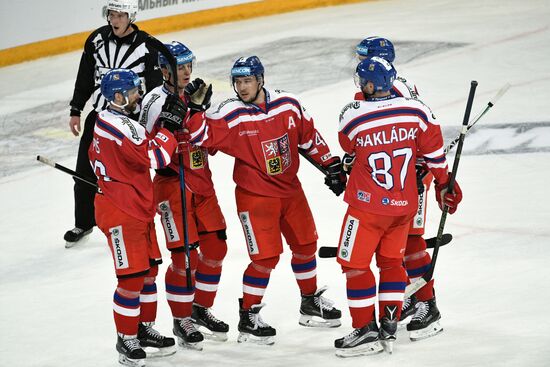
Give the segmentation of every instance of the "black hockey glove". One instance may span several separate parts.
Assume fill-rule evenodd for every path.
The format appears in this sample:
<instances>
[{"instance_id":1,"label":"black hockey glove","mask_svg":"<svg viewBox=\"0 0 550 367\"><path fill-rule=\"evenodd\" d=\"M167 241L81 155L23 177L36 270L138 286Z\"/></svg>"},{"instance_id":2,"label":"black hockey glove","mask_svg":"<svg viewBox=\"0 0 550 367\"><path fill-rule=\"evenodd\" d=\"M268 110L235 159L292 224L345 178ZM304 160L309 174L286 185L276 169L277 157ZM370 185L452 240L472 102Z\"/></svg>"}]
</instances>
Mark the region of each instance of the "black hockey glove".
<instances>
[{"instance_id":1,"label":"black hockey glove","mask_svg":"<svg viewBox=\"0 0 550 367\"><path fill-rule=\"evenodd\" d=\"M419 195L423 193L424 193L425 189L423 181L423 179L428 173L426 167L422 164L416 164L415 168L416 170L416 176L418 193Z\"/></svg>"},{"instance_id":2,"label":"black hockey glove","mask_svg":"<svg viewBox=\"0 0 550 367\"><path fill-rule=\"evenodd\" d=\"M343 193L346 187L347 178L346 174L342 171L342 165L341 161L339 157L334 157L328 165L324 167L328 173L325 177L325 183L333 193L337 196Z\"/></svg>"},{"instance_id":3,"label":"black hockey glove","mask_svg":"<svg viewBox=\"0 0 550 367\"><path fill-rule=\"evenodd\" d=\"M167 129L171 132L182 129L182 125L187 112L187 107L184 103L178 96L173 94L169 94L166 99L159 116L159 121L163 127Z\"/></svg>"},{"instance_id":4,"label":"black hockey glove","mask_svg":"<svg viewBox=\"0 0 550 367\"><path fill-rule=\"evenodd\" d=\"M355 156L350 155L346 153L345 153L342 160L342 168L344 172L348 175L350 175L355 160Z\"/></svg>"},{"instance_id":5,"label":"black hockey glove","mask_svg":"<svg viewBox=\"0 0 550 367\"><path fill-rule=\"evenodd\" d=\"M185 87L185 93L189 98L189 107L192 112L201 112L206 110L210 107L211 103L212 91L212 84L207 85L202 79L196 78Z\"/></svg>"}]
</instances>

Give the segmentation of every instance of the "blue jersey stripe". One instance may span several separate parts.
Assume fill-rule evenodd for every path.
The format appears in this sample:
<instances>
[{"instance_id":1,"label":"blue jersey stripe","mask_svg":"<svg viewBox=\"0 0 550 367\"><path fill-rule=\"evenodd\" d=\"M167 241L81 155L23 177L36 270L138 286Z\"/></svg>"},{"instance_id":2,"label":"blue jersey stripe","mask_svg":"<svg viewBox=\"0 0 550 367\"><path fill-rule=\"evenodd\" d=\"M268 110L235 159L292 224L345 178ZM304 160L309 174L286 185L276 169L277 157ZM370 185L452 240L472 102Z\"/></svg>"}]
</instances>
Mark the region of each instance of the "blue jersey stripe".
<instances>
[{"instance_id":1,"label":"blue jersey stripe","mask_svg":"<svg viewBox=\"0 0 550 367\"><path fill-rule=\"evenodd\" d=\"M124 139L125 135L121 132L111 125L102 120L98 117L96 121L96 124L102 128L108 131L115 136L120 139Z\"/></svg>"},{"instance_id":2,"label":"blue jersey stripe","mask_svg":"<svg viewBox=\"0 0 550 367\"><path fill-rule=\"evenodd\" d=\"M155 155L157 160L159 164L158 165L159 168L163 168L167 165L166 164L163 157L161 150L157 148L157 149L154 150Z\"/></svg>"},{"instance_id":3,"label":"blue jersey stripe","mask_svg":"<svg viewBox=\"0 0 550 367\"><path fill-rule=\"evenodd\" d=\"M152 283L154 284L144 284L142 291L142 292L147 293L155 293L157 292L157 288L156 283Z\"/></svg>"},{"instance_id":4,"label":"blue jersey stripe","mask_svg":"<svg viewBox=\"0 0 550 367\"><path fill-rule=\"evenodd\" d=\"M350 121L347 126L346 125L342 131L346 135L358 125L364 122L369 120L383 118L400 115L414 115L419 117L428 123L428 118L424 112L420 110L412 108L396 108L398 109L385 110L377 112L373 112L362 115Z\"/></svg>"},{"instance_id":5,"label":"blue jersey stripe","mask_svg":"<svg viewBox=\"0 0 550 367\"><path fill-rule=\"evenodd\" d=\"M413 269L407 269L407 273L410 277L421 276L427 272L430 268L431 263L426 265L419 268Z\"/></svg>"}]
</instances>

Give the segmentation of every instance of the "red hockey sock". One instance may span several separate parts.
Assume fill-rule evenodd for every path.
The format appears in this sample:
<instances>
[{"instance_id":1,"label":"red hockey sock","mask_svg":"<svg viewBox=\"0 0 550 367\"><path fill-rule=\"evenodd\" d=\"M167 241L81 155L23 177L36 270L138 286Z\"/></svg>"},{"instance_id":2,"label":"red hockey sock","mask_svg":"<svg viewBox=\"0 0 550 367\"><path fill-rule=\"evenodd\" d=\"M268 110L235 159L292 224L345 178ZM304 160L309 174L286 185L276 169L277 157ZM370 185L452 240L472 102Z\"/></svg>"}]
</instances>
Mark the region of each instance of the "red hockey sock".
<instances>
[{"instance_id":1,"label":"red hockey sock","mask_svg":"<svg viewBox=\"0 0 550 367\"><path fill-rule=\"evenodd\" d=\"M317 289L316 264L316 259L315 255L317 246L315 242L311 244L298 246L299 245L291 245L292 255L291 264L294 274L302 295L310 295L315 293Z\"/></svg>"},{"instance_id":2,"label":"red hockey sock","mask_svg":"<svg viewBox=\"0 0 550 367\"><path fill-rule=\"evenodd\" d=\"M407 245L404 259L406 271L411 282L418 280L421 277L429 270L431 262L431 258L429 254L426 250L427 246L425 240L420 236L409 236L407 240ZM426 301L434 297L433 285L434 283L433 278L423 287L415 293L417 300Z\"/></svg>"},{"instance_id":3,"label":"red hockey sock","mask_svg":"<svg viewBox=\"0 0 550 367\"><path fill-rule=\"evenodd\" d=\"M217 291L221 275L223 260L227 252L227 245L225 240L219 238L216 232L211 232L200 235L200 252L198 263L197 271L195 275L195 303L207 308L212 307Z\"/></svg>"},{"instance_id":4,"label":"red hockey sock","mask_svg":"<svg viewBox=\"0 0 550 367\"><path fill-rule=\"evenodd\" d=\"M353 269L345 267L341 267L346 276L346 283L348 303L352 320L352 328L361 328L365 326L374 319L374 313L375 307L374 303L376 294L376 285L374 275L370 269Z\"/></svg>"},{"instance_id":5,"label":"red hockey sock","mask_svg":"<svg viewBox=\"0 0 550 367\"><path fill-rule=\"evenodd\" d=\"M385 314L386 307L388 307L389 317L399 319L403 302L404 293L407 283L407 276L403 264L402 258L390 258L377 254L376 259L380 272L380 277L378 293L379 303L379 318L382 318Z\"/></svg>"},{"instance_id":6,"label":"red hockey sock","mask_svg":"<svg viewBox=\"0 0 550 367\"><path fill-rule=\"evenodd\" d=\"M140 318L140 291L143 287L144 277L129 278L123 278L118 280L118 285L113 298L113 313L117 332L126 335L137 335L138 325Z\"/></svg>"},{"instance_id":7,"label":"red hockey sock","mask_svg":"<svg viewBox=\"0 0 550 367\"><path fill-rule=\"evenodd\" d=\"M166 292L166 296L174 318L183 318L191 316L192 312L192 305L194 297L194 287L188 288L185 267L185 252L171 252L172 264L168 267L165 278ZM196 263L197 254L196 250L191 250L191 269Z\"/></svg>"},{"instance_id":8,"label":"red hockey sock","mask_svg":"<svg viewBox=\"0 0 550 367\"><path fill-rule=\"evenodd\" d=\"M140 322L154 322L156 318L157 308L157 287L155 281L155 279L158 273L158 265L153 266L155 267L150 268L149 272L145 275L144 284L140 294Z\"/></svg>"},{"instance_id":9,"label":"red hockey sock","mask_svg":"<svg viewBox=\"0 0 550 367\"><path fill-rule=\"evenodd\" d=\"M279 260L279 256L260 260L255 260L249 264L243 275L243 300L242 309L250 309L251 305L260 304L263 298L267 286L269 282L271 272L275 267Z\"/></svg>"}]
</instances>

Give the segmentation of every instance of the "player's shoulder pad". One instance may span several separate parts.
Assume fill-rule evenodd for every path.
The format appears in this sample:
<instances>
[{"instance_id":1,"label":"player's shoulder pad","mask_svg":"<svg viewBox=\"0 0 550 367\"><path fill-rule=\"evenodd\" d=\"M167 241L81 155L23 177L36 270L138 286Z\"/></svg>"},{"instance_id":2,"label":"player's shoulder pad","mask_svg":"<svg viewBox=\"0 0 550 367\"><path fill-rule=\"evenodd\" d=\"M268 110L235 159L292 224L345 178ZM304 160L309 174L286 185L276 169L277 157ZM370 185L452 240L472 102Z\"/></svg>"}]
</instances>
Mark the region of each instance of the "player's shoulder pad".
<instances>
[{"instance_id":1,"label":"player's shoulder pad","mask_svg":"<svg viewBox=\"0 0 550 367\"><path fill-rule=\"evenodd\" d=\"M99 117L117 130L121 133L126 137L132 140L137 145L141 144L145 138L145 129L137 122L131 119L127 116L120 114L111 112L107 110L104 110L99 113Z\"/></svg>"},{"instance_id":2,"label":"player's shoulder pad","mask_svg":"<svg viewBox=\"0 0 550 367\"><path fill-rule=\"evenodd\" d=\"M400 75L395 79L394 83L394 87L406 98L418 98L419 96L415 83L408 79Z\"/></svg>"},{"instance_id":3,"label":"player's shoulder pad","mask_svg":"<svg viewBox=\"0 0 550 367\"><path fill-rule=\"evenodd\" d=\"M339 116L339 121L341 122L345 119L349 119L354 117L355 115L359 114L359 110L363 102L355 100L345 105L341 112Z\"/></svg>"},{"instance_id":4,"label":"player's shoulder pad","mask_svg":"<svg viewBox=\"0 0 550 367\"><path fill-rule=\"evenodd\" d=\"M425 112L425 113L428 117L432 123L436 123L436 119L435 115L429 106L422 101L421 99L417 98L407 98L407 103L412 107L414 107L420 109Z\"/></svg>"},{"instance_id":5,"label":"player's shoulder pad","mask_svg":"<svg viewBox=\"0 0 550 367\"><path fill-rule=\"evenodd\" d=\"M227 99L223 101L218 105L212 108L209 108L206 112L207 116L211 118L217 119L221 118L225 116L229 113L237 108L244 107L244 103L237 97L233 97Z\"/></svg>"}]
</instances>

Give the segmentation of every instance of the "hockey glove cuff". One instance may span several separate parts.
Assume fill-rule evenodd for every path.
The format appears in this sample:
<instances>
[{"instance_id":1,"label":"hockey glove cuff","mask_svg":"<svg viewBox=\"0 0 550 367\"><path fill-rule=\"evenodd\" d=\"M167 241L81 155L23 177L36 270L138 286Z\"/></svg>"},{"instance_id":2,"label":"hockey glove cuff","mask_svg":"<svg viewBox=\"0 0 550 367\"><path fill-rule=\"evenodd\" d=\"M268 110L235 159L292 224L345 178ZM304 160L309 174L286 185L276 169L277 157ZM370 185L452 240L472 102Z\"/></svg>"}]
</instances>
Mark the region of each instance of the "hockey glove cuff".
<instances>
[{"instance_id":1,"label":"hockey glove cuff","mask_svg":"<svg viewBox=\"0 0 550 367\"><path fill-rule=\"evenodd\" d=\"M448 192L448 183L444 184L436 184L435 187L436 199L441 210L443 210L444 205L448 206L448 213L452 214L456 212L458 205L462 199L462 192L458 182L455 181L454 187L452 193Z\"/></svg>"}]
</instances>

